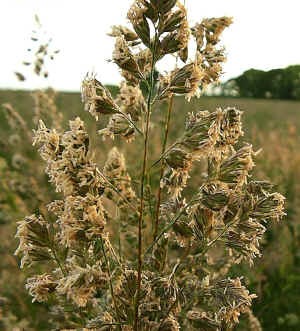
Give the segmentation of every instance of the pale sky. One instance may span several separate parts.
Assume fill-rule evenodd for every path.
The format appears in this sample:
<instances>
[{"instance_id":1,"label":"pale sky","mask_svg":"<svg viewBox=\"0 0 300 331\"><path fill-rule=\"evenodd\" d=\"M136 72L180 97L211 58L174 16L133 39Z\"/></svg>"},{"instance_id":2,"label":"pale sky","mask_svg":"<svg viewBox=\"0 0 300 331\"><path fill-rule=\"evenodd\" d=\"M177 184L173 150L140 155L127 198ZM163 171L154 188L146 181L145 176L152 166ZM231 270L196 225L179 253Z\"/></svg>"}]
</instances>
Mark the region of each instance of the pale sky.
<instances>
[{"instance_id":1,"label":"pale sky","mask_svg":"<svg viewBox=\"0 0 300 331\"><path fill-rule=\"evenodd\" d=\"M27 49L32 46L31 37L32 31L35 27L34 14L38 15L44 28L52 38L54 49L60 49L60 52L48 68L50 75L47 84L59 90L79 90L81 81L86 72L94 70L100 80L104 83L119 83L121 79L116 65L107 62L111 57L114 42L112 38L106 35L110 30L110 25L129 24L126 19L126 13L133 0L0 0L0 38L1 42L0 63L0 88L26 88L33 89L41 87L44 83L39 79L33 79L32 73L24 83L18 82L13 71L25 72L21 61L29 59ZM224 67L224 73L223 80L234 77L251 68L266 70L283 67L294 64L300 64L300 44L299 40L300 28L300 0L214 0L210 1L196 0L186 0L189 19L193 24L205 17L233 16L235 22L223 34L222 43L226 48L228 60ZM163 70L167 68L167 63L161 63L158 69Z\"/></svg>"}]
</instances>

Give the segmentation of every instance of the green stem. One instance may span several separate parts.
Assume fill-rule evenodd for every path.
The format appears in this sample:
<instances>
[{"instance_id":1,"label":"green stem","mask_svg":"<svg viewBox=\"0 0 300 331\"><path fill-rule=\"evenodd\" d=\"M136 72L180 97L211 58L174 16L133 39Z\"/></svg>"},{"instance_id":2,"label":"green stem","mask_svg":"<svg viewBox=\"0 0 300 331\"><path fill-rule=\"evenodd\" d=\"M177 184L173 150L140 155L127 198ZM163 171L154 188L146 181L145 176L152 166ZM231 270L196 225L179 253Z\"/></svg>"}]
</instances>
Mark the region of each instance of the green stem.
<instances>
[{"instance_id":1,"label":"green stem","mask_svg":"<svg viewBox=\"0 0 300 331\"><path fill-rule=\"evenodd\" d=\"M104 181L109 184L110 187L121 197L130 208L138 214L139 214L139 212L136 208L136 207L131 204L125 196L121 193L119 191L109 180L97 167L97 171Z\"/></svg>"},{"instance_id":2,"label":"green stem","mask_svg":"<svg viewBox=\"0 0 300 331\"><path fill-rule=\"evenodd\" d=\"M156 46L157 34L155 37L154 48L152 54L152 59L150 81L150 87L148 97L147 105L146 124L146 129L144 142L144 146L143 167L141 181L141 187L140 210L140 215L138 223L138 269L137 290L134 311L134 328L133 326L134 331L138 331L138 314L140 294L141 285L142 267L142 227L144 207L144 185L146 174L147 162L148 152L149 130L150 125L151 105L151 100L153 91L153 87L155 62L155 50Z\"/></svg>"},{"instance_id":3,"label":"green stem","mask_svg":"<svg viewBox=\"0 0 300 331\"><path fill-rule=\"evenodd\" d=\"M121 225L120 212L120 208L118 207L117 206L115 214L116 213L115 217L118 221L118 246L119 260L121 264L122 262L122 253L121 236Z\"/></svg>"},{"instance_id":4,"label":"green stem","mask_svg":"<svg viewBox=\"0 0 300 331\"><path fill-rule=\"evenodd\" d=\"M188 207L192 205L193 203L197 201L198 200L191 200L184 208L180 210L177 214L163 229L153 242L147 249L144 255L149 254L152 249L154 246L169 229L175 224L184 213Z\"/></svg>"},{"instance_id":5,"label":"green stem","mask_svg":"<svg viewBox=\"0 0 300 331\"><path fill-rule=\"evenodd\" d=\"M53 254L55 260L62 272L65 278L67 275L67 274L63 267L62 266L58 257L57 256L56 252L54 248L55 247L52 247L50 248Z\"/></svg>"},{"instance_id":6,"label":"green stem","mask_svg":"<svg viewBox=\"0 0 300 331\"><path fill-rule=\"evenodd\" d=\"M108 274L109 278L110 290L111 294L114 304L117 317L118 321L118 325L120 325L121 325L120 318L118 311L118 310L115 297L114 294L112 283L111 274L109 263L106 255L103 243L103 239L101 235L100 237L100 238L101 247L103 254L106 266L107 266ZM121 327L119 326L119 330L121 330Z\"/></svg>"},{"instance_id":7,"label":"green stem","mask_svg":"<svg viewBox=\"0 0 300 331\"><path fill-rule=\"evenodd\" d=\"M179 267L184 261L186 257L187 257L190 252L192 247L190 241L188 247L186 247L186 248L183 255L181 257L178 263L177 263L173 269L172 273L170 274L169 279L171 279L176 273Z\"/></svg>"},{"instance_id":8,"label":"green stem","mask_svg":"<svg viewBox=\"0 0 300 331\"><path fill-rule=\"evenodd\" d=\"M168 147L166 151L161 155L159 159L152 164L151 167L152 168L157 165L168 152L178 144L178 141L176 141L176 142L172 144L172 145Z\"/></svg>"},{"instance_id":9,"label":"green stem","mask_svg":"<svg viewBox=\"0 0 300 331\"><path fill-rule=\"evenodd\" d=\"M234 223L238 221L240 216L241 208L240 208L236 215L231 222L229 222L219 234L213 239L208 243L201 253L201 255L204 255L209 249L211 247L223 236Z\"/></svg>"},{"instance_id":10,"label":"green stem","mask_svg":"<svg viewBox=\"0 0 300 331\"><path fill-rule=\"evenodd\" d=\"M131 123L129 124L132 124L134 128L138 131L139 134L143 135L143 133L135 124L127 115L128 114L126 114L121 111L119 111L119 115L120 114L129 122Z\"/></svg>"},{"instance_id":11,"label":"green stem","mask_svg":"<svg viewBox=\"0 0 300 331\"><path fill-rule=\"evenodd\" d=\"M161 170L159 184L157 201L156 216L155 222L154 239L154 241L156 237L158 232L159 216L160 210L161 198L162 188L160 184L163 176L164 170L164 163L162 162L161 166ZM171 115L171 113L173 105L173 95L172 95L169 100L168 107L168 111L166 120L165 125L165 134L164 138L162 151L162 155L165 153L168 136L169 131L169 127Z\"/></svg>"}]
</instances>

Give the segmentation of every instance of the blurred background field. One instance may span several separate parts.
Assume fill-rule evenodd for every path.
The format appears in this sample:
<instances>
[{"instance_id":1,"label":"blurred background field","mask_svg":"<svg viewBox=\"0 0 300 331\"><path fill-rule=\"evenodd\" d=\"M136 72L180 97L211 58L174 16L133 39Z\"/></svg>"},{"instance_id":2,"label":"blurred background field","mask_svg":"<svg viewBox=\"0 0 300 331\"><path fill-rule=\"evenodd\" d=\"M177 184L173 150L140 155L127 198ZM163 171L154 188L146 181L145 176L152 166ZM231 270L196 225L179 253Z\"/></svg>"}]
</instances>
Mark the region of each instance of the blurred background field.
<instances>
[{"instance_id":1,"label":"blurred background field","mask_svg":"<svg viewBox=\"0 0 300 331\"><path fill-rule=\"evenodd\" d=\"M177 128L181 128L187 113L192 111L207 110L213 111L217 107L235 106L244 111L243 124L245 135L243 140L251 142L256 150L262 147L262 151L256 158L255 176L262 180L269 180L277 185L277 190L286 197L287 217L279 224L268 224L263 245L263 257L257 260L253 268L235 266L230 272L234 275L245 274L251 291L258 295L253 308L254 312L261 322L264 330L300 330L300 207L299 203L300 193L300 101L295 101L216 97L202 97L186 103L183 98L177 97L174 104L169 144L176 139L180 133ZM42 161L24 132L17 132L22 139L13 141L12 136L16 133L10 127L1 108L0 117L0 225L1 229L0 262L0 330L49 330L53 316L47 304L31 303L31 299L24 288L25 279L36 270L29 270L24 273L19 270L19 259L12 255L18 245L15 239L16 222L42 208L57 195L48 184ZM102 141L95 131L103 127L102 119L97 124L88 113L84 112L79 93L60 92L56 95L55 102L58 112L63 112L63 128L67 128L67 121L77 116L85 119L95 147L97 162L101 168L112 143L110 140ZM29 91L1 90L0 95L0 105L8 103L21 115L29 129L37 127L33 120L33 102ZM155 161L160 156L159 144L167 108L165 103L160 108L154 110L151 146L151 161ZM136 157L141 147L141 141L137 140L130 144L117 140L113 142L126 150L128 168L129 172L135 168L140 168L136 161ZM16 162L16 155L28 156L28 161L23 164ZM193 172L201 176L201 164L194 166ZM248 330L247 322L239 324L238 330ZM43 196L43 191L48 193L47 202L40 198L38 192ZM115 94L116 88L110 87ZM158 184L158 173L156 182L153 186ZM196 180L192 186L197 187Z\"/></svg>"}]
</instances>

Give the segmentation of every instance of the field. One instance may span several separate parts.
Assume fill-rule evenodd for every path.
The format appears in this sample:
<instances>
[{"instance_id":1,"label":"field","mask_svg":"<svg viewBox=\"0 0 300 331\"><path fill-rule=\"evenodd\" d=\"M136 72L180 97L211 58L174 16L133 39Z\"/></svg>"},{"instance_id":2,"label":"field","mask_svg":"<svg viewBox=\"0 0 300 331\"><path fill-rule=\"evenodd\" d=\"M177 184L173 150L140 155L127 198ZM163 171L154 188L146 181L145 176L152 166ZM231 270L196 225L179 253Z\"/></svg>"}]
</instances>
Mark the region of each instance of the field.
<instances>
[{"instance_id":1,"label":"field","mask_svg":"<svg viewBox=\"0 0 300 331\"><path fill-rule=\"evenodd\" d=\"M182 126L187 113L199 110L213 110L217 107L235 106L243 111L243 126L245 133L244 140L252 143L255 151L262 147L262 151L255 159L256 167L254 173L261 180L269 180L276 185L276 189L286 197L287 216L281 223L268 226L263 245L263 257L257 260L253 268L243 267L243 274L247 275L248 287L259 296L254 302L253 311L261 322L264 330L300 330L300 324L300 275L300 210L299 206L300 190L300 102L277 100L202 97L184 105L184 98L176 97L174 105L169 144L178 136L177 128ZM0 193L1 197L0 214L1 240L0 285L1 289L0 306L0 330L9 330L49 330L47 306L37 303L31 304L31 299L24 290L25 274L18 269L19 259L12 255L17 246L14 236L17 222L27 214L28 208L22 205L19 197L10 191L3 180ZM70 93L60 92L56 98L57 109L64 114L63 126L69 120L80 115L88 124L89 132L94 133L103 126L102 120L96 124L89 114L84 112L79 93ZM9 103L18 111L30 129L36 127L32 121L33 113L33 102L29 92L21 91L4 91L0 92L0 104ZM159 146L162 139L160 128L164 122L167 105L163 104L162 108L154 110L154 123L151 129L156 132L150 142L151 162L157 160L160 154ZM0 150L1 170L9 168L9 163L6 159L6 155L14 152L3 147L8 138L13 134L8 125L2 111L0 111ZM14 148L19 153L23 152L32 160L26 165L28 173L42 172L44 165L40 159L32 152L34 148L27 142L20 140ZM127 163L129 172L141 166L135 162L136 156L143 146L136 138L135 146L117 141L120 149L128 151ZM93 133L92 142L96 147L96 157L98 164L102 167L106 156L112 145L109 139L103 141ZM242 321L238 330L248 330L247 323ZM240 273L241 267L236 267L230 272L234 275ZM196 175L199 170L196 166L193 170ZM196 187L199 183L195 181L192 186ZM42 177L45 182L48 178Z\"/></svg>"}]
</instances>

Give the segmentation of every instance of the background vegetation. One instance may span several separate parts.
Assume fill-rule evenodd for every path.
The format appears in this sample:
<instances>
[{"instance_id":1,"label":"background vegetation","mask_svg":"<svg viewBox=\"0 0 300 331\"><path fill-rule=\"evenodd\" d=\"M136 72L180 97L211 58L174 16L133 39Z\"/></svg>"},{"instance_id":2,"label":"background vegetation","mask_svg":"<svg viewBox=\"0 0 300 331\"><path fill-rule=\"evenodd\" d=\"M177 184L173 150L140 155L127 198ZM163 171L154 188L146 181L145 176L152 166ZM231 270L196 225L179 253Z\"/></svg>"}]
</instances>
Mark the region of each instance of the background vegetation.
<instances>
[{"instance_id":1,"label":"background vegetation","mask_svg":"<svg viewBox=\"0 0 300 331\"><path fill-rule=\"evenodd\" d=\"M292 65L285 68L279 69L273 69L268 71L264 71L255 69L250 69L244 72L243 74L224 83L222 87L222 94L234 94L240 97L265 98L272 99L277 99L300 100L300 65Z\"/></svg>"}]
</instances>

